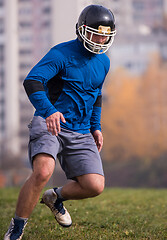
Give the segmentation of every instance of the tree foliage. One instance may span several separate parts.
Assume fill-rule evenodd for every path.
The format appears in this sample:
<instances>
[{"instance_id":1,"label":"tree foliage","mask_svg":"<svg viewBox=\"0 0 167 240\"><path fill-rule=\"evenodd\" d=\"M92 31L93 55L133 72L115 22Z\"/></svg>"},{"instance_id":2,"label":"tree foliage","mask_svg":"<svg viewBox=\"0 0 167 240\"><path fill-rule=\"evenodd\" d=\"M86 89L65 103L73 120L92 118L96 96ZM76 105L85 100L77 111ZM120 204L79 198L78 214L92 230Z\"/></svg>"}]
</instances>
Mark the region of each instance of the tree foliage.
<instances>
[{"instance_id":1,"label":"tree foliage","mask_svg":"<svg viewBox=\"0 0 167 240\"><path fill-rule=\"evenodd\" d=\"M113 74L108 77L109 78L105 86L105 91L106 97L103 105L102 118L102 127L104 138L103 156L106 161L121 159L125 160L132 156L137 156L146 159L150 159L159 155L167 150L167 77L167 63L162 61L158 55L154 54L151 59L150 63L146 72L140 76L132 76L124 68L117 69Z\"/></svg>"}]
</instances>

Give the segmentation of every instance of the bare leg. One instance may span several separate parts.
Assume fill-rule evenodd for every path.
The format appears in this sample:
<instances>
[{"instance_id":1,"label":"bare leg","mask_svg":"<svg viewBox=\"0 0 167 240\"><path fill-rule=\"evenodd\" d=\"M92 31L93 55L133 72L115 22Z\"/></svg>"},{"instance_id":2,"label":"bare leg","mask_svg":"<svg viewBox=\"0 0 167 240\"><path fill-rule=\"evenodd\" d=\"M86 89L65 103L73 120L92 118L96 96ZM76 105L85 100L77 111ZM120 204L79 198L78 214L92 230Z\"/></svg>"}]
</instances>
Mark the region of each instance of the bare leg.
<instances>
[{"instance_id":1,"label":"bare leg","mask_svg":"<svg viewBox=\"0 0 167 240\"><path fill-rule=\"evenodd\" d=\"M20 217L27 218L30 216L39 199L40 195L41 192L44 187L52 175L53 172L55 167L55 162L53 158L49 155L45 154L39 154L34 158L33 165L33 172L29 179L26 181L21 190L18 199L16 209L16 215Z\"/></svg>"},{"instance_id":2,"label":"bare leg","mask_svg":"<svg viewBox=\"0 0 167 240\"><path fill-rule=\"evenodd\" d=\"M87 198L92 197L94 197L98 195L102 192L104 188L104 184L105 180L103 176L98 174L87 174L77 177L78 182L72 181L63 186L61 193L62 197L65 199L69 199L74 200Z\"/></svg>"}]
</instances>

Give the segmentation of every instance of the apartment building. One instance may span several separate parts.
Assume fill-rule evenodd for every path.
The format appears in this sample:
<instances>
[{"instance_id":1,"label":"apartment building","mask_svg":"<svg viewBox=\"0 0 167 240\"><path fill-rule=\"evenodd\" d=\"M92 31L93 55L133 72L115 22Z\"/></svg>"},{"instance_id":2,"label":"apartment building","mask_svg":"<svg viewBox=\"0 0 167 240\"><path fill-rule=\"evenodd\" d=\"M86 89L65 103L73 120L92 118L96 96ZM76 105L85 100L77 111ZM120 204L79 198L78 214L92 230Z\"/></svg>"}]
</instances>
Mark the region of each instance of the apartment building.
<instances>
[{"instance_id":1,"label":"apartment building","mask_svg":"<svg viewBox=\"0 0 167 240\"><path fill-rule=\"evenodd\" d=\"M18 93L19 99L18 98L19 106L19 128L20 150L20 154L24 154L27 150L28 136L28 128L26 127L31 118L33 114L34 110L29 101L26 95L22 84L25 78L29 71L49 49L50 48L52 39L51 38L52 34L51 27L51 0L19 0L18 9L18 32L19 40L18 38L19 44L18 50L19 80L18 78L19 86L19 95Z\"/></svg>"},{"instance_id":2,"label":"apartment building","mask_svg":"<svg viewBox=\"0 0 167 240\"><path fill-rule=\"evenodd\" d=\"M12 1L8 1L0 0L0 21L1 25L0 36L0 152L11 153L11 151L14 155L18 155L19 143L19 138L18 134L19 128L19 114L18 91L18 82L13 80L18 79L19 74L18 69L18 46L17 23L17 0Z\"/></svg>"},{"instance_id":3,"label":"apartment building","mask_svg":"<svg viewBox=\"0 0 167 240\"><path fill-rule=\"evenodd\" d=\"M33 115L34 110L29 101L23 88L23 81L30 70L51 47L58 43L72 39L76 37L75 31L75 27L80 11L87 5L91 4L91 1L83 0L79 1L73 0L68 1L64 0L59 1L51 0L0 0L0 160L7 154L11 156L21 156L24 160L27 156L28 132L27 126Z\"/></svg>"},{"instance_id":4,"label":"apartment building","mask_svg":"<svg viewBox=\"0 0 167 240\"><path fill-rule=\"evenodd\" d=\"M136 75L141 74L145 71L148 65L153 53L158 52L165 61L167 58L167 30L166 33L164 28L165 24L165 19L167 19L167 0L131 0L127 1L123 0L114 0L109 2L110 3L110 7L113 11L116 17L116 22L117 34L115 39L114 46L109 52L109 54L111 61L111 69L113 70L121 66L125 67L127 70Z\"/></svg>"},{"instance_id":5,"label":"apartment building","mask_svg":"<svg viewBox=\"0 0 167 240\"><path fill-rule=\"evenodd\" d=\"M4 62L5 54L5 39L4 34L5 30L4 15L5 14L4 7L4 1L2 0L0 0L0 152L2 152L2 140L4 136L5 126L5 96L4 92L5 86L5 76L4 78L5 70Z\"/></svg>"}]
</instances>

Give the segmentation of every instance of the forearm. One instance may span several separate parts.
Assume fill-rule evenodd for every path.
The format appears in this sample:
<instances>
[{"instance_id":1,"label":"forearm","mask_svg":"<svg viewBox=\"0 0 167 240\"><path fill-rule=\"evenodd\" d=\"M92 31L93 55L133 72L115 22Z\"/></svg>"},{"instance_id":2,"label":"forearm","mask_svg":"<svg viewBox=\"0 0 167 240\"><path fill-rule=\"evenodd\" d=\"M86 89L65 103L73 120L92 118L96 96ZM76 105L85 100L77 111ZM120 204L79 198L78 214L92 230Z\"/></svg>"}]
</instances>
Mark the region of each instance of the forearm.
<instances>
[{"instance_id":1,"label":"forearm","mask_svg":"<svg viewBox=\"0 0 167 240\"><path fill-rule=\"evenodd\" d=\"M93 133L96 130L100 130L101 132L101 113L102 99L102 95L99 95L97 98L97 99L93 107L93 109L91 119L90 121L91 127L90 131Z\"/></svg>"},{"instance_id":2,"label":"forearm","mask_svg":"<svg viewBox=\"0 0 167 240\"><path fill-rule=\"evenodd\" d=\"M57 110L51 103L46 95L46 93L44 89L43 85L40 81L32 80L25 80L23 85L30 101L34 107L37 111L39 115L45 118L46 118L52 114L56 112L57 112Z\"/></svg>"},{"instance_id":3,"label":"forearm","mask_svg":"<svg viewBox=\"0 0 167 240\"><path fill-rule=\"evenodd\" d=\"M91 120L90 122L91 126L90 130L92 134L95 130L100 130L101 132L101 107L96 107L94 106L92 114Z\"/></svg>"}]
</instances>

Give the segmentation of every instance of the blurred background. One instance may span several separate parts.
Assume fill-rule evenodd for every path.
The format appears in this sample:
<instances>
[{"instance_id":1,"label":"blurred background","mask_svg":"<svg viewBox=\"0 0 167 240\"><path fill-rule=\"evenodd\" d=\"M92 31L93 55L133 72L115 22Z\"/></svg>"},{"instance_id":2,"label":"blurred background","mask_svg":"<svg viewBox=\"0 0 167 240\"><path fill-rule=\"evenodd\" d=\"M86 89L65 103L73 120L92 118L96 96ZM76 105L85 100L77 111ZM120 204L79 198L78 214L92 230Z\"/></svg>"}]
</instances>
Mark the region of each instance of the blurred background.
<instances>
[{"instance_id":1,"label":"blurred background","mask_svg":"<svg viewBox=\"0 0 167 240\"><path fill-rule=\"evenodd\" d=\"M103 0L99 1L91 0L0 0L0 187L11 186L20 186L30 174L31 170L28 159L27 148L29 138L27 126L32 118L34 110L27 97L23 88L23 81L30 70L55 44L76 38L75 27L78 17L83 8L91 4L100 4L112 10L115 16L117 33L114 43L107 53L111 61L111 67L104 86L103 93L102 127L104 138L104 146L101 154L103 161L106 178L106 186L137 187L167 187L167 181L167 0ZM60 185L64 183L65 177L58 163L56 171L48 184L53 185Z\"/></svg>"}]
</instances>

